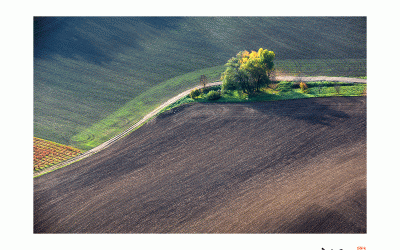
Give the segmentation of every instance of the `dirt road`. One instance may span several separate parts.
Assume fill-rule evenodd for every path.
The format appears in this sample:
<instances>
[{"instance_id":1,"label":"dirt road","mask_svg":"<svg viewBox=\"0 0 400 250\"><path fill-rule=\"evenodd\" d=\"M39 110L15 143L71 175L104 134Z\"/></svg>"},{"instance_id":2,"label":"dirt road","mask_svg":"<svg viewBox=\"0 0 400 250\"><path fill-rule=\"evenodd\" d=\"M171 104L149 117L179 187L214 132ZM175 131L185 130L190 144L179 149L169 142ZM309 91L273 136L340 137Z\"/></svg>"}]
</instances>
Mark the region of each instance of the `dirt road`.
<instances>
[{"instance_id":1,"label":"dirt road","mask_svg":"<svg viewBox=\"0 0 400 250\"><path fill-rule=\"evenodd\" d=\"M199 85L181 93L165 102L156 109L151 112L141 119L140 121L133 125L123 132L107 141L96 147L82 154L68 160L60 163L48 168L44 169L40 171L34 171L33 175L36 177L63 167L68 165L74 162L81 160L94 154L108 147L117 141L130 133L138 127L139 127L152 117L158 113L159 111L183 97L189 94L193 90L197 88L199 89L203 87L202 85ZM310 77L281 76L276 76L275 79L277 81L299 81L297 80L306 81L339 81L349 83L366 83L366 79L351 78L339 77L328 77L324 76ZM207 86L213 86L222 84L222 82L215 82L211 83L208 83Z\"/></svg>"},{"instance_id":2,"label":"dirt road","mask_svg":"<svg viewBox=\"0 0 400 250\"><path fill-rule=\"evenodd\" d=\"M48 168L44 169L40 171L34 171L34 176L39 176L63 167L68 165L74 162L81 160L94 154L108 147L117 141L130 133L138 127L139 127L152 117L162 110L162 109L175 102L183 97L187 95L193 90L197 88L203 88L199 85L183 92L160 105L160 106L148 114L144 117L138 122L133 125L123 132L114 137L98 146L92 149L87 151L82 154L68 160L60 163ZM221 82L208 83L207 86L211 86L223 84Z\"/></svg>"},{"instance_id":3,"label":"dirt road","mask_svg":"<svg viewBox=\"0 0 400 250\"><path fill-rule=\"evenodd\" d=\"M366 97L332 97L291 100L275 102L230 104L200 103L179 107L164 113L149 122L133 133L126 136L96 154L58 170L34 179L34 233L366 233Z\"/></svg>"}]
</instances>

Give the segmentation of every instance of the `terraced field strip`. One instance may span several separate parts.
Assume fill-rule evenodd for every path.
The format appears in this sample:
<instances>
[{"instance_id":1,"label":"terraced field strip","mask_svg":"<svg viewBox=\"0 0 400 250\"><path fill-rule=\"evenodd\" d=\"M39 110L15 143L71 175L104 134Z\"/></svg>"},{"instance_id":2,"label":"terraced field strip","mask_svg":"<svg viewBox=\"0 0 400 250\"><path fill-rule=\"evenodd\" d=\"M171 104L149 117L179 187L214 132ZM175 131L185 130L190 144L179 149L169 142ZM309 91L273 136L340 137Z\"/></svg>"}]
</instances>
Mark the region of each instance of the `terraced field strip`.
<instances>
[{"instance_id":1,"label":"terraced field strip","mask_svg":"<svg viewBox=\"0 0 400 250\"><path fill-rule=\"evenodd\" d=\"M34 172L34 177L36 177L63 167L85 158L94 154L108 147L112 144L128 134L137 128L142 125L148 120L159 112L164 108L180 99L189 94L193 90L197 88L199 89L204 87L201 85L197 86L185 91L163 103L157 108L145 116L138 122L130 127L128 129L107 141L96 147L82 154L53 166L39 171ZM365 79L354 78L340 77L330 77L324 76L308 77L286 76L276 76L275 79L277 81L302 81L306 82L323 81L332 81L350 83L362 83L366 84L367 80ZM208 83L207 87L211 86L220 85L223 83L221 82L214 82L212 83Z\"/></svg>"}]
</instances>

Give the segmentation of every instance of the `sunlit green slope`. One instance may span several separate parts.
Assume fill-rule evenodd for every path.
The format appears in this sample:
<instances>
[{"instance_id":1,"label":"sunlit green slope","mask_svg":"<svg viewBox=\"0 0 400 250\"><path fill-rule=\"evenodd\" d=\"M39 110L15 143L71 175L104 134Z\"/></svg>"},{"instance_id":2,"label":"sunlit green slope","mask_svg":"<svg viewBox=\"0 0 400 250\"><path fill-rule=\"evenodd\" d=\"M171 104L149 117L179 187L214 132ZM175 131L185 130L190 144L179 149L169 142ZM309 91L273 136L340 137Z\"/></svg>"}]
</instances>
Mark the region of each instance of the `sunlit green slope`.
<instances>
[{"instance_id":1,"label":"sunlit green slope","mask_svg":"<svg viewBox=\"0 0 400 250\"><path fill-rule=\"evenodd\" d=\"M135 122L162 102L196 84L201 74L206 74L210 81L218 78L223 69L223 64L240 50L255 50L261 47L272 50L276 53L277 66L291 72L301 69L306 74L318 74L323 71L336 75L365 76L366 40L366 19L362 17L262 17L130 17L65 17L61 18L34 18L34 136L77 147L85 150L93 147L113 136ZM321 68L320 62L347 70L340 71ZM350 66L355 63L360 64L357 70L349 70ZM300 66L309 64L315 66Z\"/></svg>"}]
</instances>

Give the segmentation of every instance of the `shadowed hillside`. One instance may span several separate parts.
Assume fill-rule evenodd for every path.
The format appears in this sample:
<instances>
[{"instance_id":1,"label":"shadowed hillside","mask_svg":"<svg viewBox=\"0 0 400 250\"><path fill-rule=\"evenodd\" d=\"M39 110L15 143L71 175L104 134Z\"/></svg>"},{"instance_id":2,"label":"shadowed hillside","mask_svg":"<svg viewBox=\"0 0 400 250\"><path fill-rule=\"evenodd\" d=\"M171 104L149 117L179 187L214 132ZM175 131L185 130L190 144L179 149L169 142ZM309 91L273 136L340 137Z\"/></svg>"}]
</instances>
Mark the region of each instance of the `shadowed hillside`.
<instances>
[{"instance_id":1,"label":"shadowed hillside","mask_svg":"<svg viewBox=\"0 0 400 250\"><path fill-rule=\"evenodd\" d=\"M240 50L255 50L261 47L275 51L278 67L279 61L291 63L311 59L327 60L366 59L366 18L360 17L219 17L56 17L36 17L34 21L34 136L74 146L83 149L89 149L111 137L142 117L150 110L169 98L195 84L201 74L206 74L209 80L217 79L223 70L222 65ZM101 137L95 132L101 130Z\"/></svg>"},{"instance_id":2,"label":"shadowed hillside","mask_svg":"<svg viewBox=\"0 0 400 250\"><path fill-rule=\"evenodd\" d=\"M161 114L134 132L94 155L55 171L34 179L34 233L366 233L366 97L331 97L242 104L200 103L181 106Z\"/></svg>"}]
</instances>

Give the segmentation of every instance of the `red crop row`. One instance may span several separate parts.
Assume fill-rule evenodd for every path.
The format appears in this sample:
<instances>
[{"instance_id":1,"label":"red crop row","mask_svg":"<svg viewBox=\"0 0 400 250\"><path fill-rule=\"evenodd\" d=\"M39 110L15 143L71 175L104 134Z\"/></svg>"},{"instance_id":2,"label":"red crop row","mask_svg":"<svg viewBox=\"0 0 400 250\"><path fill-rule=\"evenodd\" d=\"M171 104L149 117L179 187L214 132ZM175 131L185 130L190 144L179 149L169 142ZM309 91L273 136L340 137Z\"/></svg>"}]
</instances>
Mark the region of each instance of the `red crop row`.
<instances>
[{"instance_id":1,"label":"red crop row","mask_svg":"<svg viewBox=\"0 0 400 250\"><path fill-rule=\"evenodd\" d=\"M58 163L64 161L77 155L81 153L81 150L68 146L59 144L34 137L34 143L33 147L34 153L34 170L38 170Z\"/></svg>"}]
</instances>

